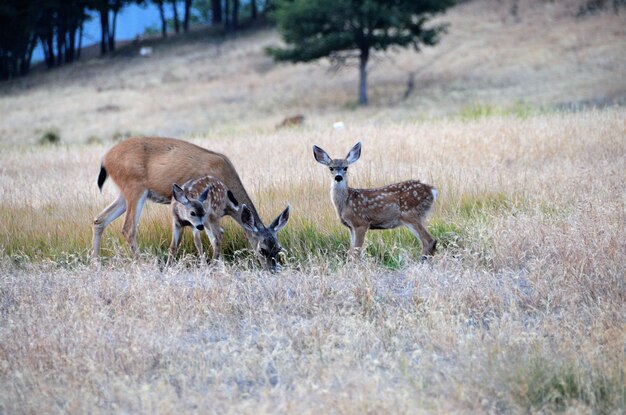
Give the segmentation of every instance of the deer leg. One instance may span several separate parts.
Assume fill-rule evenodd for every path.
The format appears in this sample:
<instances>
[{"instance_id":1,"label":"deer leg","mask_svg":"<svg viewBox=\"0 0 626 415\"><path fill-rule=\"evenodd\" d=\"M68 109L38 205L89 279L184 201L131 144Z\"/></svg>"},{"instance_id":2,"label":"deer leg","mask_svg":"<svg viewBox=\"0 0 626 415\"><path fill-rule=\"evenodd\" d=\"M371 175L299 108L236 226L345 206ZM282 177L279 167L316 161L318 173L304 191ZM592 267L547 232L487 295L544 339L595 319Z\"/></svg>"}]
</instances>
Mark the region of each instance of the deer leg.
<instances>
[{"instance_id":1,"label":"deer leg","mask_svg":"<svg viewBox=\"0 0 626 415\"><path fill-rule=\"evenodd\" d=\"M414 236L421 240L422 248L422 260L427 259L425 258L434 254L435 249L437 241L431 235L426 229L420 221L417 221L413 223L405 223L408 229L412 232Z\"/></svg>"},{"instance_id":2,"label":"deer leg","mask_svg":"<svg viewBox=\"0 0 626 415\"><path fill-rule=\"evenodd\" d=\"M353 227L355 228L350 228L351 232L351 236L352 242L351 240L350 256L353 258L360 258L362 251L362 247L364 243L365 235L369 227Z\"/></svg>"},{"instance_id":3,"label":"deer leg","mask_svg":"<svg viewBox=\"0 0 626 415\"><path fill-rule=\"evenodd\" d=\"M126 203L124 197L120 194L117 199L104 209L95 219L93 223L93 242L92 259L97 259L100 251L101 237L104 230L109 224L124 213L126 209Z\"/></svg>"},{"instance_id":4,"label":"deer leg","mask_svg":"<svg viewBox=\"0 0 626 415\"><path fill-rule=\"evenodd\" d=\"M200 231L196 228L192 226L192 228L194 244L198 252L200 259L204 259L204 252L202 244L201 235L201 231Z\"/></svg>"},{"instance_id":5,"label":"deer leg","mask_svg":"<svg viewBox=\"0 0 626 415\"><path fill-rule=\"evenodd\" d=\"M172 238L168 254L168 259L166 265L169 266L173 262L175 255L178 250L180 244L181 238L181 234L183 229L176 220L173 220L172 231Z\"/></svg>"},{"instance_id":6,"label":"deer leg","mask_svg":"<svg viewBox=\"0 0 626 415\"><path fill-rule=\"evenodd\" d=\"M136 259L139 258L139 251L136 238L136 234L140 216L148 193L149 191L145 190L140 193L133 193L132 197L126 196L128 210L127 210L122 232L130 246L133 253Z\"/></svg>"},{"instance_id":7,"label":"deer leg","mask_svg":"<svg viewBox=\"0 0 626 415\"><path fill-rule=\"evenodd\" d=\"M350 251L354 248L356 239L356 236L355 229L351 227L349 227L350 235L351 239L350 243L350 247L349 251Z\"/></svg>"},{"instance_id":8,"label":"deer leg","mask_svg":"<svg viewBox=\"0 0 626 415\"><path fill-rule=\"evenodd\" d=\"M221 254L221 246L223 234L222 229L221 231L219 220L214 222L210 222L207 224L205 224L205 230L208 236L213 249L212 260L218 260Z\"/></svg>"}]
</instances>

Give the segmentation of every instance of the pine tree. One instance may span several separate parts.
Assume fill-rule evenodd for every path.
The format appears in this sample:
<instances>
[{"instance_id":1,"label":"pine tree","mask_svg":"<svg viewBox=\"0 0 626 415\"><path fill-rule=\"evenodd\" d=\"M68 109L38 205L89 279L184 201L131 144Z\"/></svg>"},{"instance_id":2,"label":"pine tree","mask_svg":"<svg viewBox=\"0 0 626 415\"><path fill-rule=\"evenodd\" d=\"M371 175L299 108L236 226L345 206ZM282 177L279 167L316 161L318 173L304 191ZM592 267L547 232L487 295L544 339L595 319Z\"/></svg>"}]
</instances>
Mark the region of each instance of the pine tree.
<instances>
[{"instance_id":1,"label":"pine tree","mask_svg":"<svg viewBox=\"0 0 626 415\"><path fill-rule=\"evenodd\" d=\"M432 16L445 10L454 4L453 0L276 0L274 16L283 39L287 43L287 48L268 48L267 52L278 61L307 62L327 57L336 65L345 65L356 59L359 64L359 104L363 105L367 104L367 65L372 51L384 51L393 47L413 47L418 52L421 45L431 46L437 43L446 26L442 24L426 27Z\"/></svg>"}]
</instances>

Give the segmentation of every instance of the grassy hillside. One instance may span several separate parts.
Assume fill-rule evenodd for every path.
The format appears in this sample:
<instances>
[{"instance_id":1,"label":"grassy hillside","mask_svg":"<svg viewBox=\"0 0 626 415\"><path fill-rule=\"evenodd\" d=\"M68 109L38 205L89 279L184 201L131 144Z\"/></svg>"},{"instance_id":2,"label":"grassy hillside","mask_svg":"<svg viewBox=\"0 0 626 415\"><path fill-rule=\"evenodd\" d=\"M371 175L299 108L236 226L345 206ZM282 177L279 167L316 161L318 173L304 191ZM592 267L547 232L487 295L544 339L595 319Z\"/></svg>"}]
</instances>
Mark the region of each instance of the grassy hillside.
<instances>
[{"instance_id":1,"label":"grassy hillside","mask_svg":"<svg viewBox=\"0 0 626 415\"><path fill-rule=\"evenodd\" d=\"M468 413L527 413L614 414L626 412L626 243L626 177L626 109L622 106L566 111L562 103L624 101L624 16L606 13L574 19L580 2L521 2L517 20L507 2L468 2L441 18L453 24L441 47L418 54L402 52L379 61L371 72L373 106L355 109L356 74L349 70L330 75L325 65L275 65L261 53L262 46L280 41L272 31L248 32L221 45L197 37L155 42L155 56L146 59L123 56L86 62L0 86L0 413ZM179 260L172 268L162 265L171 233L167 206L147 203L138 231L142 260L133 261L121 236L119 219L104 232L102 265L88 264L92 220L117 194L109 181L100 195L95 184L101 157L117 138L129 131L173 135L229 155L264 220L272 219L290 202L293 216L279 237L286 250L284 267L277 275L260 271L234 221L225 218L226 262L198 266L189 233ZM328 194L329 173L313 159L311 144L318 144L335 156L343 155L358 139L363 141L363 156L351 169L351 185L365 188L416 177L435 186L440 192L428 227L441 246L432 260L419 263L419 242L406 230L368 232L364 260L347 262L348 232L337 219ZM305 126L275 130L282 117L300 112L306 115ZM64 145L36 145L41 133L56 127ZM403 100L408 72L415 72L416 90ZM331 123L342 119L347 128L335 131Z\"/></svg>"},{"instance_id":2,"label":"grassy hillside","mask_svg":"<svg viewBox=\"0 0 626 415\"><path fill-rule=\"evenodd\" d=\"M357 122L389 120L415 121L436 116L489 111L551 108L581 103L605 105L626 102L626 84L625 13L616 15L611 12L575 17L582 1L549 2L533 0L520 3L517 18L512 15L510 1L474 1L460 5L438 19L451 25L439 46L421 51L402 50L375 58L370 73L370 109L356 111L357 68L333 72L327 62L304 65L276 64L262 52L265 46L278 44L280 40L275 31L248 31L234 38L216 39L199 34L186 38L152 42L155 52L151 58L138 57L138 45L129 45L113 59L94 59L0 86L0 143L34 143L45 130L57 128L64 142L78 143L96 139L104 141L130 133L137 134L178 136L227 134L233 131L269 131L286 116L301 113L306 115L308 124L326 126L339 119ZM410 74L414 77L414 89L407 99L403 99Z\"/></svg>"}]
</instances>

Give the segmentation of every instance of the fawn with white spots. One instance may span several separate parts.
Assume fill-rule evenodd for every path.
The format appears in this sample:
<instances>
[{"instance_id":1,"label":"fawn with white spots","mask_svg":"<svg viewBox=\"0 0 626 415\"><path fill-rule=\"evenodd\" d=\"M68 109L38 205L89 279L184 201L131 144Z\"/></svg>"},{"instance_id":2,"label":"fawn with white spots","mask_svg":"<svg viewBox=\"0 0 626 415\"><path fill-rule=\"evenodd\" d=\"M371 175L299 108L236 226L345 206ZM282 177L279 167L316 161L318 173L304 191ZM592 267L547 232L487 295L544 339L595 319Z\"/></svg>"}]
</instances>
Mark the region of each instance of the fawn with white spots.
<instances>
[{"instance_id":1,"label":"fawn with white spots","mask_svg":"<svg viewBox=\"0 0 626 415\"><path fill-rule=\"evenodd\" d=\"M350 229L351 237L350 252L351 256L360 256L366 233L369 229L391 229L404 225L421 241L423 259L434 254L437 241L430 235L425 226L425 221L433 206L437 193L434 187L414 180L406 181L374 189L356 189L348 187L347 178L348 167L359 159L361 154L361 141L350 150L346 158L331 159L327 152L317 146L313 145L313 152L316 161L328 167L333 178L331 185L331 198L341 223Z\"/></svg>"},{"instance_id":2,"label":"fawn with white spots","mask_svg":"<svg viewBox=\"0 0 626 415\"><path fill-rule=\"evenodd\" d=\"M277 239L276 232L285 225L289 217L289 205L268 228L264 225L242 183L231 161L224 155L208 150L185 141L170 138L150 137L134 137L117 144L107 152L103 158L97 182L100 190L109 175L120 191L118 198L101 212L93 223L93 244L92 259L97 259L99 255L102 233L111 222L126 212L122 233L129 244L135 257L140 257L136 236L139 219L146 199L159 203L169 204L172 198L173 183L183 183L202 176L210 175L222 181L233 194L236 200L243 205L239 212L227 211L243 228L250 245L265 268L272 271L276 270L276 256L282 249ZM279 221L282 226L276 226Z\"/></svg>"},{"instance_id":3,"label":"fawn with white spots","mask_svg":"<svg viewBox=\"0 0 626 415\"><path fill-rule=\"evenodd\" d=\"M172 192L173 196L171 204L172 224L172 239L169 249L168 264L172 262L180 243L182 230L187 226L191 226L195 245L201 258L204 256L201 238L201 231L205 231L213 248L212 260L217 260L221 254L222 232L220 225L221 218L228 212L235 212L239 211L239 205L232 192L217 178L210 176L205 176L200 178L187 181L182 187L177 184L173 185Z\"/></svg>"}]
</instances>

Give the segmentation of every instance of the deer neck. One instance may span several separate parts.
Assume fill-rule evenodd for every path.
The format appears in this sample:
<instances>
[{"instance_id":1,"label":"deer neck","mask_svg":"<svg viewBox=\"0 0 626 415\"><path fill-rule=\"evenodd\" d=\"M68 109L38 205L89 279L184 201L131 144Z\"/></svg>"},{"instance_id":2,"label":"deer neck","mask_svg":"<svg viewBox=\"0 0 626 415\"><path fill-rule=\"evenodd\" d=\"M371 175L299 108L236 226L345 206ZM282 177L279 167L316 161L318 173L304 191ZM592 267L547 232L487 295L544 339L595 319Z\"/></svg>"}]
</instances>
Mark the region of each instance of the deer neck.
<instances>
[{"instance_id":1,"label":"deer neck","mask_svg":"<svg viewBox=\"0 0 626 415\"><path fill-rule=\"evenodd\" d=\"M228 174L222 174L222 180L228 189L230 190L237 201L240 207L244 204L249 208L255 220L257 226L265 227L253 203L234 168L230 162L226 158L225 163L228 168L226 170ZM241 211L237 212L227 208L226 214L231 216L238 224L242 225L241 215ZM244 230L250 242L251 240L252 233L244 229Z\"/></svg>"},{"instance_id":2,"label":"deer neck","mask_svg":"<svg viewBox=\"0 0 626 415\"><path fill-rule=\"evenodd\" d=\"M330 195L339 216L341 212L346 203L348 197L349 189L347 185L347 180L345 179L339 183L333 180L331 186Z\"/></svg>"}]
</instances>

